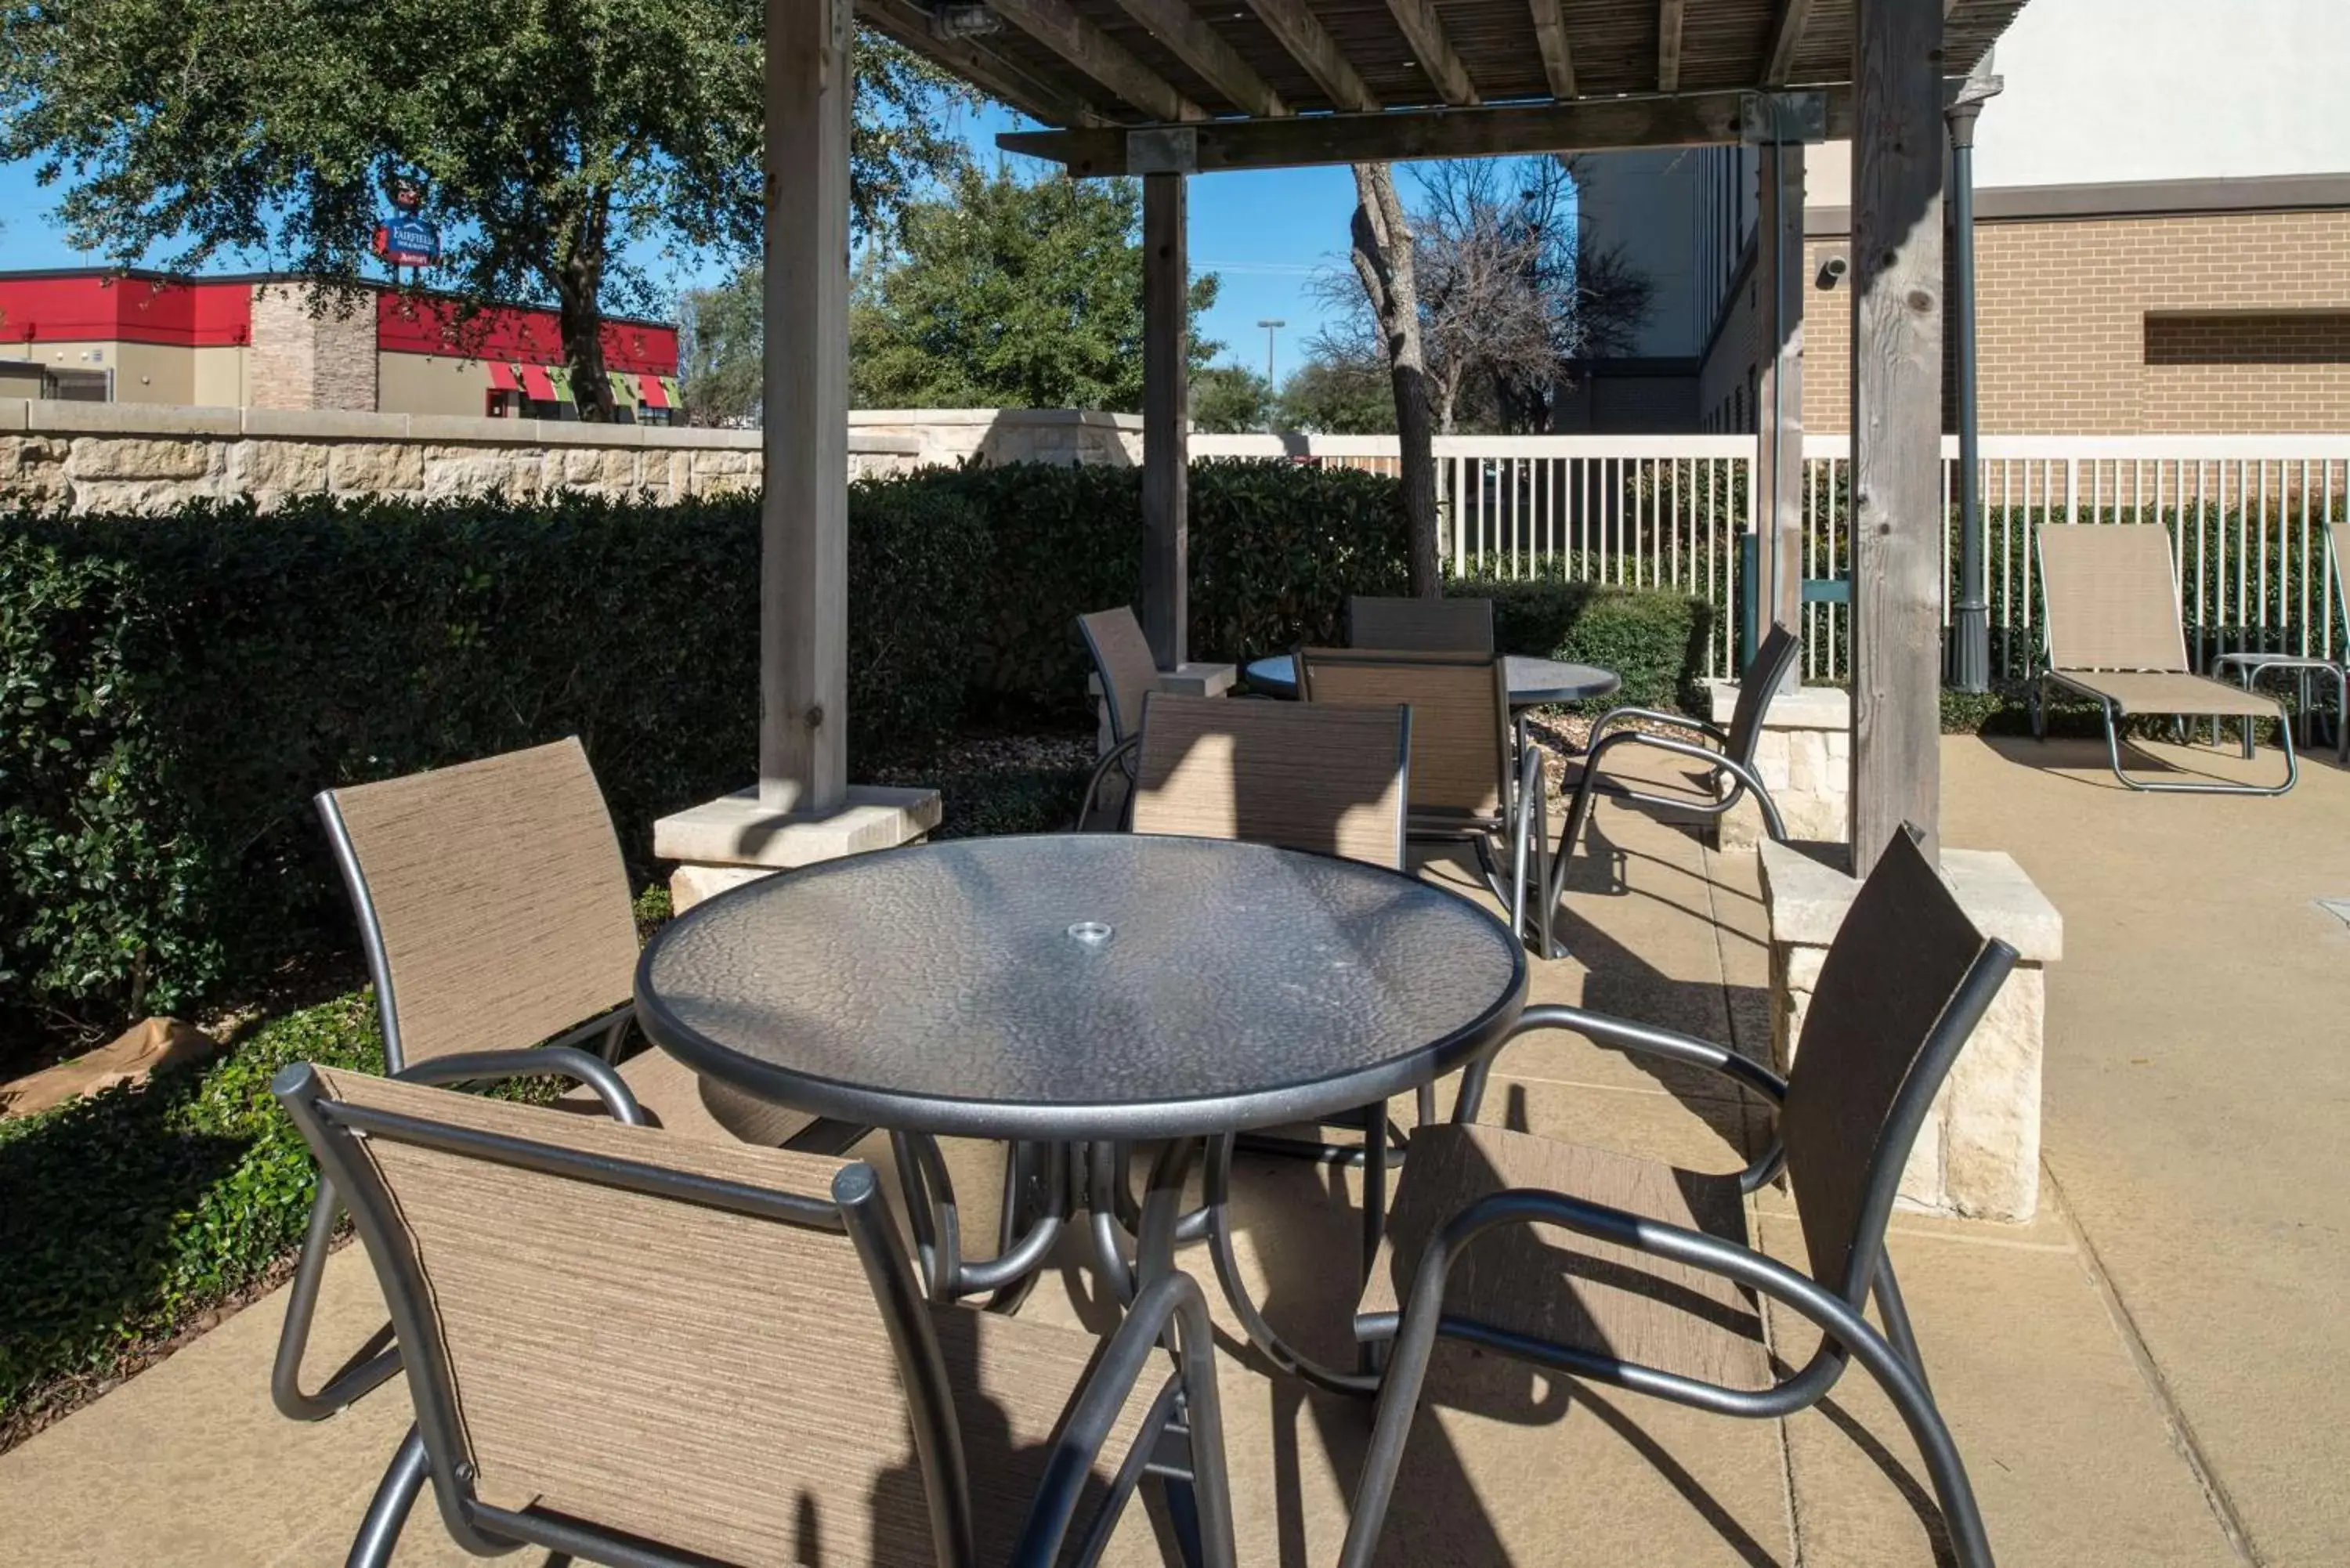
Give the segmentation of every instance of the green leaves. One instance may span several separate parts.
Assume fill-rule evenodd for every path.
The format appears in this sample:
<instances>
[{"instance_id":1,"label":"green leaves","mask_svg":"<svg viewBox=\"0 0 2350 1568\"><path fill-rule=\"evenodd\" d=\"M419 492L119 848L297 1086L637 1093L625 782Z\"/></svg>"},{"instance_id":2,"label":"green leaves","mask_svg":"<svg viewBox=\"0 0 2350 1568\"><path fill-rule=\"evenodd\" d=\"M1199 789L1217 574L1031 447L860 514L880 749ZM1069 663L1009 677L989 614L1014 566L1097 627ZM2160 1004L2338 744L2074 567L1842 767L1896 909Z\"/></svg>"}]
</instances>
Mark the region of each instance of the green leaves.
<instances>
[{"instance_id":1,"label":"green leaves","mask_svg":"<svg viewBox=\"0 0 2350 1568\"><path fill-rule=\"evenodd\" d=\"M945 197L907 207L891 250L870 256L861 273L851 318L853 396L860 408L989 407L1139 410L1142 387L1142 265L1139 187L1130 181L1021 180L1004 170L989 176L966 168L954 177ZM1217 282L1206 276L1191 286L1193 317L1213 302ZM1193 365L1203 368L1218 347L1194 337Z\"/></svg>"}]
</instances>

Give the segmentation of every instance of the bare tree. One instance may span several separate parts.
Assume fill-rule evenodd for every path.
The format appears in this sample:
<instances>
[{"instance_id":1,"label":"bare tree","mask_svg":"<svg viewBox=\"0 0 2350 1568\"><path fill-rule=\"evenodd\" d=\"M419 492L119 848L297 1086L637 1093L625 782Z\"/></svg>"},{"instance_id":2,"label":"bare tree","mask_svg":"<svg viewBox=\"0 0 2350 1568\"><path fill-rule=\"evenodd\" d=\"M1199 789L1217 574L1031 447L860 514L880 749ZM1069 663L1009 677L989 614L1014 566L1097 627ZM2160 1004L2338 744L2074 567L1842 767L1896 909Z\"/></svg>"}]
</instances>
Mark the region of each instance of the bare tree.
<instances>
[{"instance_id":1,"label":"bare tree","mask_svg":"<svg viewBox=\"0 0 2350 1568\"><path fill-rule=\"evenodd\" d=\"M1431 598L1441 594L1441 576L1426 358L1422 337L1422 308L1417 284L1414 241L1395 188L1391 164L1355 164L1358 204L1351 222L1353 267L1373 320L1394 389L1403 489L1407 506L1409 585L1414 595Z\"/></svg>"}]
</instances>

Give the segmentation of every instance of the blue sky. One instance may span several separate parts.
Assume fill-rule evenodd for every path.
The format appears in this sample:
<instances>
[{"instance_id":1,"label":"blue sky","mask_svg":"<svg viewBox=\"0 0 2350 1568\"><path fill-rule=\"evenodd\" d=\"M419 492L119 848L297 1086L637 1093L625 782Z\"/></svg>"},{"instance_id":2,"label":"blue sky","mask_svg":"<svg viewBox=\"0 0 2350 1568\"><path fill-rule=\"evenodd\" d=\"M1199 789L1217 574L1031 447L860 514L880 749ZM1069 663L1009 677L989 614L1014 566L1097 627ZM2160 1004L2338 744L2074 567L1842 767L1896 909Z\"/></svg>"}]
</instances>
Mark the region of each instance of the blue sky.
<instances>
[{"instance_id":1,"label":"blue sky","mask_svg":"<svg viewBox=\"0 0 2350 1568\"><path fill-rule=\"evenodd\" d=\"M1317 268L1343 261L1354 195L1350 171L1341 167L1201 176L1193 180L1190 197L1191 250L1194 272L1214 272L1222 279L1219 303L1204 320L1203 333L1224 346L1219 359L1263 368L1266 334L1254 323L1274 317L1289 323L1277 335L1276 374L1287 376L1324 314L1308 288ZM58 192L36 186L30 163L0 164L0 270L84 265L90 259L72 250L50 214ZM991 109L970 117L965 134L984 158L994 158L993 135L1014 125L1014 116ZM655 260L650 270L680 287L703 282L723 270L714 264L684 272ZM1016 159L1015 165L1040 173L1047 165Z\"/></svg>"}]
</instances>

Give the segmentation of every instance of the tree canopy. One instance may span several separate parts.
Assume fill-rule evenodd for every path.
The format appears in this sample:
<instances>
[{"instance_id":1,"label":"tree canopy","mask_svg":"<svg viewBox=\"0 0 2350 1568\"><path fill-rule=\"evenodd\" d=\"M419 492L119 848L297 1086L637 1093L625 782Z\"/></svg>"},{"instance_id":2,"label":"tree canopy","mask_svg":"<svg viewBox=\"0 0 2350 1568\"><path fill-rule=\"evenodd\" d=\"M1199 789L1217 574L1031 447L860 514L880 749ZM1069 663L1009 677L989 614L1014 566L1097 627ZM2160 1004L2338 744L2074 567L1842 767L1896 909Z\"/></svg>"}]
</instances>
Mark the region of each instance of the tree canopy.
<instances>
[{"instance_id":1,"label":"tree canopy","mask_svg":"<svg viewBox=\"0 0 2350 1568\"><path fill-rule=\"evenodd\" d=\"M394 189L412 184L443 230L443 257L428 282L469 302L552 298L560 312L564 349L588 418L611 413L598 329L604 311L655 307L660 288L628 258L630 247L651 242L672 251L751 254L761 236L764 14L759 0L515 0L497 5L447 0L0 0L0 158L35 160L38 180L66 188L59 210L73 243L117 261L196 269L224 254L254 258L331 282L380 275L369 245ZM969 90L886 40L860 37L851 198L863 232L882 233L906 201L964 155L941 111Z\"/></svg>"},{"instance_id":2,"label":"tree canopy","mask_svg":"<svg viewBox=\"0 0 2350 1568\"><path fill-rule=\"evenodd\" d=\"M1142 402L1143 310L1139 187L1130 180L1077 182L1056 176L1028 182L1002 169L991 174L966 168L951 178L941 198L913 202L904 211L893 245L869 253L861 265L851 316L851 386L858 406L1066 408L1136 412ZM1215 298L1217 280L1210 275L1191 285L1192 369L1203 368L1221 346L1199 338L1196 318Z\"/></svg>"},{"instance_id":3,"label":"tree canopy","mask_svg":"<svg viewBox=\"0 0 2350 1568\"><path fill-rule=\"evenodd\" d=\"M1214 433L1232 433L1258 431L1267 426L1274 400L1272 388L1263 376L1240 365L1209 366L1191 377L1191 416L1195 429Z\"/></svg>"},{"instance_id":4,"label":"tree canopy","mask_svg":"<svg viewBox=\"0 0 2350 1568\"><path fill-rule=\"evenodd\" d=\"M1392 432L1396 427L1396 412L1388 369L1375 357L1357 356L1318 338L1308 342L1308 358L1286 379L1276 404L1275 419L1281 429L1317 433L1347 434Z\"/></svg>"}]
</instances>

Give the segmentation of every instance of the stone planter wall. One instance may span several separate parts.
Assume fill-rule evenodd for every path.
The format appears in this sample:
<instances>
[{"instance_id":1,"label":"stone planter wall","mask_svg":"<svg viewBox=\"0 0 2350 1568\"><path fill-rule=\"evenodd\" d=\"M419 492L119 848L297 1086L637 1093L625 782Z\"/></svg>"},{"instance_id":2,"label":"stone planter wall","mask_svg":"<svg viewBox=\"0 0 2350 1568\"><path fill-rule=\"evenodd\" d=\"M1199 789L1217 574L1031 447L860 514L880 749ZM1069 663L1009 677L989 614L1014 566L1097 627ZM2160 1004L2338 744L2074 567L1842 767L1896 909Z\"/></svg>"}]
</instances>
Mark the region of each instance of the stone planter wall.
<instances>
[{"instance_id":1,"label":"stone planter wall","mask_svg":"<svg viewBox=\"0 0 2350 1568\"><path fill-rule=\"evenodd\" d=\"M1800 687L1780 693L1767 710L1754 760L1754 770L1779 809L1791 839L1803 842L1843 843L1849 832L1851 706L1849 693L1835 687ZM1752 849L1766 837L1762 815L1751 797L1714 820L1715 848ZM1712 722L1726 727L1731 722L1740 690L1736 681L1710 681ZM1730 786L1725 776L1716 786L1726 796Z\"/></svg>"},{"instance_id":2,"label":"stone planter wall","mask_svg":"<svg viewBox=\"0 0 2350 1568\"><path fill-rule=\"evenodd\" d=\"M1898 1191L1903 1206L1939 1213L2013 1222L2028 1221L2036 1212L2045 1001L2045 965L2062 957L2062 918L2011 857L1998 852L1944 848L1941 873L1963 909L1982 935L2005 940L2017 950L2020 961L1951 1068L1919 1135ZM1854 878L1789 846L1765 841L1760 848L1762 888L1770 929L1773 1066L1783 1074L1791 1070L1827 950L1859 889Z\"/></svg>"}]
</instances>

